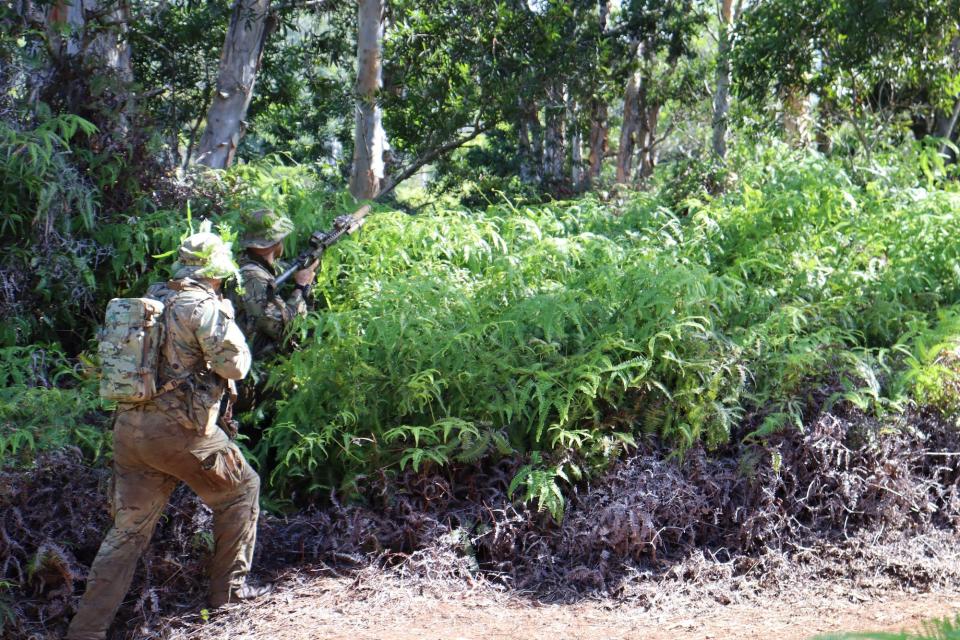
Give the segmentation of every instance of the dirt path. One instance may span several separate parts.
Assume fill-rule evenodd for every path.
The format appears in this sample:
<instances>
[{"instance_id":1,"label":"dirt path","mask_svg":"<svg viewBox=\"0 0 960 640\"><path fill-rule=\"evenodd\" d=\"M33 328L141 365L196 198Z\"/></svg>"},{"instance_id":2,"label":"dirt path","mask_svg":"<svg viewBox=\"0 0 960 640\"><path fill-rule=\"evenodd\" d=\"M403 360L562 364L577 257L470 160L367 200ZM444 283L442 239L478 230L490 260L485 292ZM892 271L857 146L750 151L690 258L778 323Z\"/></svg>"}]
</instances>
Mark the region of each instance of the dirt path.
<instances>
[{"instance_id":1,"label":"dirt path","mask_svg":"<svg viewBox=\"0 0 960 640\"><path fill-rule=\"evenodd\" d=\"M836 632L917 630L925 619L955 615L960 609L960 590L919 594L896 592L868 595L830 584L762 601L722 604L693 599L685 604L671 601L668 608L643 608L601 600L568 605L544 605L484 588L427 593L414 586L375 589L335 578L314 578L286 589L259 602L214 615L208 622L195 619L166 637L211 640L461 640L696 640L716 639L799 640Z\"/></svg>"}]
</instances>

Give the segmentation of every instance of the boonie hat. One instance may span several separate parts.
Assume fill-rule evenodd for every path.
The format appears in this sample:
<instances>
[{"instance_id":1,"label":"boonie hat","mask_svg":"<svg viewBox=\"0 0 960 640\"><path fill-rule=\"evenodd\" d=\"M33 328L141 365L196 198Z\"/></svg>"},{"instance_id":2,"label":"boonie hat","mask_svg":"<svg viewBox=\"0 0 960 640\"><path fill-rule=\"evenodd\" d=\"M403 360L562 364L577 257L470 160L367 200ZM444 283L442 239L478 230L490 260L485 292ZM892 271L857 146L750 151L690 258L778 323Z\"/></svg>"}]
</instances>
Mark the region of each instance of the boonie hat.
<instances>
[{"instance_id":1,"label":"boonie hat","mask_svg":"<svg viewBox=\"0 0 960 640\"><path fill-rule=\"evenodd\" d=\"M244 233L240 241L241 248L267 248L281 241L294 230L293 222L287 217L268 209L258 209L243 216L244 228Z\"/></svg>"},{"instance_id":2,"label":"boonie hat","mask_svg":"<svg viewBox=\"0 0 960 640\"><path fill-rule=\"evenodd\" d=\"M231 244L225 241L218 235L210 231L211 226L209 220L201 224L200 231L185 238L178 249L178 258L174 274L174 278L193 277L214 278L225 279L236 275L239 271L238 266L233 258Z\"/></svg>"}]
</instances>

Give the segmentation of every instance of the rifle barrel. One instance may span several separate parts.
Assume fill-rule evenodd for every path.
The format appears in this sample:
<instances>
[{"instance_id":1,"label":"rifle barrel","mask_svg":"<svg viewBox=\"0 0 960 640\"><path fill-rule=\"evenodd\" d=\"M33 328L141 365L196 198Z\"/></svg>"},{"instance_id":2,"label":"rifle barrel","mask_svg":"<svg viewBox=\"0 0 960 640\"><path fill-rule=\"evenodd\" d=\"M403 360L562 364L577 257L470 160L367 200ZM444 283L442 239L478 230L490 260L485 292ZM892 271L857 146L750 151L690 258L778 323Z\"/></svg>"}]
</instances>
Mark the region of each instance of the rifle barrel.
<instances>
[{"instance_id":1,"label":"rifle barrel","mask_svg":"<svg viewBox=\"0 0 960 640\"><path fill-rule=\"evenodd\" d=\"M346 228L335 229L335 230L328 234L320 246L312 247L310 251L301 254L291 266L275 279L275 286L278 287L291 277L295 272L305 267L320 257L327 248L336 242L344 235L353 232ZM360 222L370 211L371 207L368 203L350 215L354 220Z\"/></svg>"},{"instance_id":2,"label":"rifle barrel","mask_svg":"<svg viewBox=\"0 0 960 640\"><path fill-rule=\"evenodd\" d=\"M275 280L275 286L279 287L280 285L292 276L292 274L302 268L299 264L299 260L296 262L279 276Z\"/></svg>"}]
</instances>

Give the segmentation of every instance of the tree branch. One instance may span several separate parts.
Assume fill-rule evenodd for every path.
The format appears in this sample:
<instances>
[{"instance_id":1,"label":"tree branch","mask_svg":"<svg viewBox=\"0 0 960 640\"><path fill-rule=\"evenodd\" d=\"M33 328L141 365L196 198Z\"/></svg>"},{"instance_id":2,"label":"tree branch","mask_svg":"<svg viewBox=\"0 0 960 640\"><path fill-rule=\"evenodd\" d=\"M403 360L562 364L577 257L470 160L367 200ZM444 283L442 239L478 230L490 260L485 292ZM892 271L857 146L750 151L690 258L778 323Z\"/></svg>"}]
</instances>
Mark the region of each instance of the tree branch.
<instances>
[{"instance_id":1,"label":"tree branch","mask_svg":"<svg viewBox=\"0 0 960 640\"><path fill-rule=\"evenodd\" d=\"M482 125L478 123L473 125L473 131L469 134L450 141L421 155L403 170L394 176L391 176L385 188L381 190L376 199L384 197L402 182L412 176L420 169L434 160L460 147L473 140L483 133L491 129L494 125Z\"/></svg>"}]
</instances>

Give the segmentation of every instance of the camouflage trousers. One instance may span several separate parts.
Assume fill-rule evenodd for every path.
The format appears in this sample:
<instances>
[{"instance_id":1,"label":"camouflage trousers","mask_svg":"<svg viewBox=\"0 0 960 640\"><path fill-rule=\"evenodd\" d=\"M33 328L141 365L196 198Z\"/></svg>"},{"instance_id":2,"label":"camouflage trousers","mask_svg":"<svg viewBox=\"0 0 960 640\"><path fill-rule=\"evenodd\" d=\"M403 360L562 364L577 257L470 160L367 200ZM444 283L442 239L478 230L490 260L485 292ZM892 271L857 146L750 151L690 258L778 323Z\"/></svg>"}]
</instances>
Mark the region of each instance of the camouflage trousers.
<instances>
[{"instance_id":1,"label":"camouflage trousers","mask_svg":"<svg viewBox=\"0 0 960 640\"><path fill-rule=\"evenodd\" d=\"M210 569L212 597L227 595L243 584L252 562L259 508L259 476L246 462L236 445L218 428L210 436L188 430L152 405L118 412L114 428L114 485L112 499L114 523L102 544L90 571L85 592L67 634L69 640L102 640L130 586L139 557L149 542L159 517L178 481L182 480L213 510L215 550Z\"/></svg>"}]
</instances>

